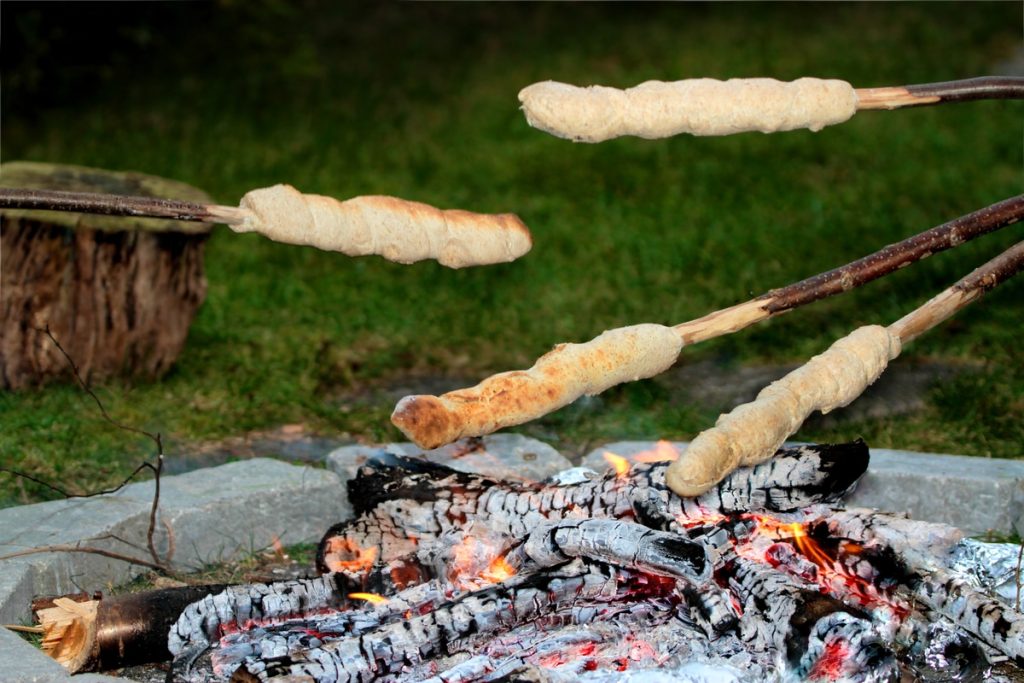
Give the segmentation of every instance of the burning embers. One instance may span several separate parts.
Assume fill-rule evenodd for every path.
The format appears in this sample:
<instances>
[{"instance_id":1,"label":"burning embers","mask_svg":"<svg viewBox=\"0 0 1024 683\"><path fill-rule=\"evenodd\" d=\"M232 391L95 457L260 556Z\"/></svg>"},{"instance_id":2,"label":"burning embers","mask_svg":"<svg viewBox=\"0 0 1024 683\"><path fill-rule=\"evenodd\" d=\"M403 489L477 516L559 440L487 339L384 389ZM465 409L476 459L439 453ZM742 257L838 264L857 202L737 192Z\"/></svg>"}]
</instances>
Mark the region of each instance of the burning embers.
<instances>
[{"instance_id":1,"label":"burning embers","mask_svg":"<svg viewBox=\"0 0 1024 683\"><path fill-rule=\"evenodd\" d=\"M903 671L959 677L982 661L1024 657L1024 616L969 584L971 577L949 571L965 547L955 529L871 512L831 507L867 468L867 448L856 444L786 449L763 465L737 471L716 488L696 499L679 499L664 486L667 451L644 455L653 462L632 465L621 458L607 475L571 483L511 484L389 455L367 465L349 486L358 517L331 529L320 544L321 579L235 587L189 606L171 632L175 676L182 680L265 680L362 681L384 679L448 681L617 679L622 671L667 670L678 680L698 680L713 669L725 679L897 680Z\"/></svg>"}]
</instances>

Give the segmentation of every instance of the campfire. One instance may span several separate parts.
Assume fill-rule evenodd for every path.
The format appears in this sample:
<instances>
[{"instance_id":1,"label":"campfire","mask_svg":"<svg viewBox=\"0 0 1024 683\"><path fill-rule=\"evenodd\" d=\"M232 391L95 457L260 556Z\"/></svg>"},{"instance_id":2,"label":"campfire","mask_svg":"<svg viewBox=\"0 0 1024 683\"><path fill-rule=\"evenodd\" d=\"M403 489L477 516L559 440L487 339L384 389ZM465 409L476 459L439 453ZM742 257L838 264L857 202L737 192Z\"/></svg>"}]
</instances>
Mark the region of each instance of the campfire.
<instances>
[{"instance_id":1,"label":"campfire","mask_svg":"<svg viewBox=\"0 0 1024 683\"><path fill-rule=\"evenodd\" d=\"M814 680L819 681L972 680L994 664L1024 656L1024 616L992 592L995 560L1007 562L1006 552L979 559L987 545L964 539L955 528L840 505L868 465L868 447L859 443L784 448L768 463L739 469L699 498L680 498L666 486L665 472L675 454L664 446L629 460L610 454L614 466L602 475L577 468L540 483L511 483L381 452L348 483L356 517L330 528L318 548L319 579L228 587L187 606L170 630L174 681L370 681L620 680L625 675L668 673L676 680Z\"/></svg>"}]
</instances>

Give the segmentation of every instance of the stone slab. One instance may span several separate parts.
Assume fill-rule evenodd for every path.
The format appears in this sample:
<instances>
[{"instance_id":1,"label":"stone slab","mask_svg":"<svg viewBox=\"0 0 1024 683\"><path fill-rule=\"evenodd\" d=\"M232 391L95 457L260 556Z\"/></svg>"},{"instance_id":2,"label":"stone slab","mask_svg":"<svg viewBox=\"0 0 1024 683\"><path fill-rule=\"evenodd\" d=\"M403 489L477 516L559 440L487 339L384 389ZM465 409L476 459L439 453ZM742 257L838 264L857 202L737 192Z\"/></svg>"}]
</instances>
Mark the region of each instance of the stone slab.
<instances>
[{"instance_id":1,"label":"stone slab","mask_svg":"<svg viewBox=\"0 0 1024 683\"><path fill-rule=\"evenodd\" d=\"M976 536L992 532L1004 534L1014 531L1024 536L1024 461L886 449L871 449L869 469L845 502L852 507L868 507L890 512L907 512L911 518L944 523L957 527L969 535ZM611 443L593 450L583 458L581 465L602 473L608 466L602 454L608 451L632 461L639 452L652 450L656 443L649 441L623 441ZM689 442L672 442L673 447L683 453Z\"/></svg>"},{"instance_id":2,"label":"stone slab","mask_svg":"<svg viewBox=\"0 0 1024 683\"><path fill-rule=\"evenodd\" d=\"M845 501L852 506L870 507L896 512L908 512L912 518L943 522L957 527L969 535L976 536L991 532L1006 533L1013 531L1024 534L1024 461L882 449L872 449L869 469L854 491Z\"/></svg>"},{"instance_id":3,"label":"stone slab","mask_svg":"<svg viewBox=\"0 0 1024 683\"><path fill-rule=\"evenodd\" d=\"M339 448L328 455L328 466L344 480L353 478L358 468L375 453L383 451L398 455L420 458L461 471L496 477L508 480L540 481L572 466L569 460L551 446L541 441L518 434L501 433L476 439L463 440L440 448L426 451L409 442L392 443L381 446L370 446L358 445Z\"/></svg>"},{"instance_id":4,"label":"stone slab","mask_svg":"<svg viewBox=\"0 0 1024 683\"><path fill-rule=\"evenodd\" d=\"M63 666L17 634L5 628L0 627L0 679L7 683L38 683L63 682L71 680Z\"/></svg>"},{"instance_id":5,"label":"stone slab","mask_svg":"<svg viewBox=\"0 0 1024 683\"><path fill-rule=\"evenodd\" d=\"M341 519L343 508L339 493L344 487L333 472L266 459L253 459L162 479L158 549L165 551L170 540L166 528L172 529L175 550L172 562L179 570L197 569L204 564L240 557L271 545L275 538L286 544L317 541L328 527ZM130 485L116 494L91 498L54 501L0 510L0 556L39 546L83 544L147 558L148 552L129 546L125 541L144 547L154 483L150 481ZM86 553L55 552L0 561L0 612L10 623L28 618L29 600L34 595L99 590L125 581L144 570L121 561Z\"/></svg>"}]
</instances>

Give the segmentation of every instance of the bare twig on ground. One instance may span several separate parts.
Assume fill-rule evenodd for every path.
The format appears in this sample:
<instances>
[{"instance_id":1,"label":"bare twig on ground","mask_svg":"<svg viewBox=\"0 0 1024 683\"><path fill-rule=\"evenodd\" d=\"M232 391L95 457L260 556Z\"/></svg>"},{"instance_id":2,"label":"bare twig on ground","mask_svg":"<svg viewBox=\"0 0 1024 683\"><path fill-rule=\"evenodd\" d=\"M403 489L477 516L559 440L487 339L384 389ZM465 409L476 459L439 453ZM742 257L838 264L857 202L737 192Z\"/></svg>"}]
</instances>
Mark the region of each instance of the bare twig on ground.
<instances>
[{"instance_id":1,"label":"bare twig on ground","mask_svg":"<svg viewBox=\"0 0 1024 683\"><path fill-rule=\"evenodd\" d=\"M161 434L147 431L115 420L107 411L101 400L82 376L76 363L51 332L48 325L40 330L49 338L66 360L80 388L94 401L104 420L121 430L147 437L154 442L157 450L157 463L143 462L123 481L115 487L85 494L75 494L26 473L10 468L0 468L0 471L37 483L68 498L88 498L118 492L144 470L148 469L154 473L154 493L150 509L147 531L147 548L151 557L151 561L99 548L70 545L53 545L30 549L11 554L0 556L0 560L47 552L80 552L100 555L150 568L165 574L169 573L168 564L174 552L173 534L168 522L164 522L168 532L169 546L167 555L162 558L155 545L155 534L160 498L160 483L164 462L164 454Z\"/></svg>"}]
</instances>

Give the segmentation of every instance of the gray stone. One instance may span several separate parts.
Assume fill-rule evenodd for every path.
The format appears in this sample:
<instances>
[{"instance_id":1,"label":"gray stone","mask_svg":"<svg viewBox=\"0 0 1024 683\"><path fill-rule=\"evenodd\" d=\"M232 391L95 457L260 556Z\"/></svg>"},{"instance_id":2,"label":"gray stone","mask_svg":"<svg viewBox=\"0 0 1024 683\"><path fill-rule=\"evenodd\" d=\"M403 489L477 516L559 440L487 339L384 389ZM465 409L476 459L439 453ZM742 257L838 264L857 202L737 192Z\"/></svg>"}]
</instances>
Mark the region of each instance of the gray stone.
<instances>
[{"instance_id":1,"label":"gray stone","mask_svg":"<svg viewBox=\"0 0 1024 683\"><path fill-rule=\"evenodd\" d=\"M266 459L254 459L162 479L157 546L164 553L168 547L170 528L174 545L173 566L183 570L196 569L204 564L240 557L270 545L276 538L287 544L319 540L326 529L339 520L343 511L342 486L335 473ZM0 510L0 556L47 545L88 545L148 559L145 542L154 482L135 483L115 494L90 498L55 501ZM125 562L93 554L70 552L53 552L0 561L0 614L13 622L28 618L30 596L97 590L125 581L144 570Z\"/></svg>"},{"instance_id":2,"label":"gray stone","mask_svg":"<svg viewBox=\"0 0 1024 683\"><path fill-rule=\"evenodd\" d=\"M475 439L467 439L436 449L426 451L409 442L387 444L381 447L363 446L351 446L337 449L328 456L328 464L343 480L351 479L362 464L375 453L385 451L394 454L420 458L461 471L486 475L508 480L539 481L571 467L571 463L561 454L548 444L522 435L502 433Z\"/></svg>"},{"instance_id":3,"label":"gray stone","mask_svg":"<svg viewBox=\"0 0 1024 683\"><path fill-rule=\"evenodd\" d=\"M7 683L45 683L56 682L65 683L71 680L63 666L17 634L5 628L0 627L0 679Z\"/></svg>"},{"instance_id":4,"label":"gray stone","mask_svg":"<svg viewBox=\"0 0 1024 683\"><path fill-rule=\"evenodd\" d=\"M908 512L912 518L946 523L958 527L969 535L979 535L992 531L1004 533L1014 530L1019 534L1024 532L1024 461L913 452L887 449L872 449L869 470L846 501L850 506L871 507L896 512Z\"/></svg>"},{"instance_id":5,"label":"gray stone","mask_svg":"<svg viewBox=\"0 0 1024 683\"><path fill-rule=\"evenodd\" d=\"M981 535L989 532L1006 533L1014 531L1024 536L1024 461L881 449L871 449L869 469L845 503L851 506L875 508L888 512L907 512L911 518L943 523L957 527L969 535ZM633 461L637 453L652 450L656 443L649 441L622 441L608 444L593 450L583 458L581 465L602 473L609 466L602 455L608 451ZM689 442L672 442L673 447L682 454Z\"/></svg>"},{"instance_id":6,"label":"gray stone","mask_svg":"<svg viewBox=\"0 0 1024 683\"><path fill-rule=\"evenodd\" d=\"M0 624L15 624L21 622L28 616L26 607L34 596L34 578L35 568L26 561L18 562L10 561L3 564L3 568L0 572Z\"/></svg>"}]
</instances>

